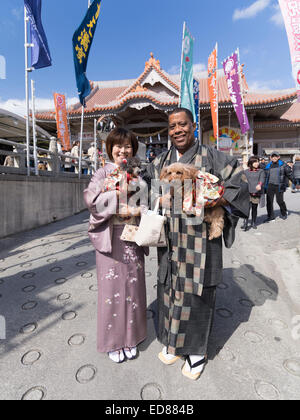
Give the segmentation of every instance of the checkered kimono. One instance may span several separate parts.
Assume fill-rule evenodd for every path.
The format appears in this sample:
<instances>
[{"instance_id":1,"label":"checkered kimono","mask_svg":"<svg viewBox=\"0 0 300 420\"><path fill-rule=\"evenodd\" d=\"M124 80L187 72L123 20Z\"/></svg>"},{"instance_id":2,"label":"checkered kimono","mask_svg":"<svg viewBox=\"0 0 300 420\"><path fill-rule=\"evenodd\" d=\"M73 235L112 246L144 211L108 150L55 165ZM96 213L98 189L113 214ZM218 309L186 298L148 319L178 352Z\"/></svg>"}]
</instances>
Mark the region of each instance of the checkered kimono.
<instances>
[{"instance_id":1,"label":"checkered kimono","mask_svg":"<svg viewBox=\"0 0 300 420\"><path fill-rule=\"evenodd\" d=\"M158 278L158 338L168 349L168 353L176 355L201 354L206 354L209 334L212 326L216 294L216 285L222 281L222 237L208 242L208 228L206 223L194 224L190 223L192 217L185 214L176 215L171 211L167 218L166 231L169 241L168 248L158 249L158 261L159 265ZM230 203L233 208L246 217L249 210L249 195L247 191L247 185L243 180L242 175L243 171L236 159L209 147L203 146L197 142L180 158L179 162L186 164L193 164L202 171L211 173L223 181L225 189L224 198ZM144 178L150 186L151 179L159 179L162 168L178 161L174 146L168 151L156 158L154 162L147 167ZM235 228L239 218L227 213L225 219L224 238L225 244L228 248L233 244Z\"/></svg>"}]
</instances>

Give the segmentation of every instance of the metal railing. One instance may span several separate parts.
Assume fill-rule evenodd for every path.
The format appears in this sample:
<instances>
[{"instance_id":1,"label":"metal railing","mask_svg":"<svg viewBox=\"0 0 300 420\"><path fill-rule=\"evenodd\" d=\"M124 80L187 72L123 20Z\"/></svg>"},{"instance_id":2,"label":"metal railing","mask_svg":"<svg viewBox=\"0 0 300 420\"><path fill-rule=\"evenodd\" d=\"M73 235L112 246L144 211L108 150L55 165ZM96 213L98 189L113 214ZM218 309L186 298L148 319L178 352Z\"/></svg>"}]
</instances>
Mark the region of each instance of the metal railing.
<instances>
[{"instance_id":1,"label":"metal railing","mask_svg":"<svg viewBox=\"0 0 300 420\"><path fill-rule=\"evenodd\" d=\"M30 146L30 174L34 176L36 175L41 176L56 177L60 176L76 178L89 177L101 166L102 162L98 158L96 166L94 161L86 158L82 158L82 174L79 174L79 157L63 154L65 153L54 153L48 150L41 148L37 148L37 157L38 163L37 174L36 172L33 151L33 146ZM27 149L26 144L18 143L8 140L0 139L0 174L12 174L27 175L27 164L26 159ZM8 146L14 150L3 150L2 145Z\"/></svg>"}]
</instances>

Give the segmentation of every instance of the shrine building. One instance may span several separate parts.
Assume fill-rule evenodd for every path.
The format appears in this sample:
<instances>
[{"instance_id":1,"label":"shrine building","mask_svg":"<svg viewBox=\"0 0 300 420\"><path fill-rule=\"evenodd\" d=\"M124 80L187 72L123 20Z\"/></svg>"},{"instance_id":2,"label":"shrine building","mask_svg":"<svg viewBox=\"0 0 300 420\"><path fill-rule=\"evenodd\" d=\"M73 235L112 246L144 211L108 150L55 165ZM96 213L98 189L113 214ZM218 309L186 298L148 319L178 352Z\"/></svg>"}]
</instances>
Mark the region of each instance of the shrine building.
<instances>
[{"instance_id":1,"label":"shrine building","mask_svg":"<svg viewBox=\"0 0 300 420\"><path fill-rule=\"evenodd\" d=\"M151 143L154 148L162 149L168 147L168 113L178 106L180 89L180 75L172 75L163 70L159 61L151 52L151 57L145 64L144 70L140 76L134 79L109 81L91 81L92 92L86 99L87 106L84 115L84 148L87 148L94 137L94 119L98 121L98 129L102 122L112 121L114 125L126 128L132 131L148 148ZM265 150L274 149L296 150L300 151L300 105L297 101L297 94L296 89L277 90L265 92L250 90L248 86L243 66L241 66L244 101L251 129L246 138L241 135L239 124L232 105L223 70L218 70L219 96L219 145L221 150L241 157L245 147L255 154L262 155ZM203 144L215 145L209 99L207 72L193 74L194 78L199 81L200 87L199 99L200 107L200 140ZM68 108L69 123L72 143L80 138L81 114L82 109L79 103ZM38 111L36 115L38 125L56 137L56 118L54 109L46 111Z\"/></svg>"}]
</instances>

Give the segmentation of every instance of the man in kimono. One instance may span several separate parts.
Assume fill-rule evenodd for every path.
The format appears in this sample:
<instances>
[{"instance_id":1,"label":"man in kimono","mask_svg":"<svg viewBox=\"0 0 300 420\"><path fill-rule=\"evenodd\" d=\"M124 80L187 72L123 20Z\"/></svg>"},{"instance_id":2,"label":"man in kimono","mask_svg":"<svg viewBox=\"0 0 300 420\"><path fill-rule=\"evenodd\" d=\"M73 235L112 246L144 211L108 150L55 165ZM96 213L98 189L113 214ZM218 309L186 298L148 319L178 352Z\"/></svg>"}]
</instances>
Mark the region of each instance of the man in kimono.
<instances>
[{"instance_id":1,"label":"man in kimono","mask_svg":"<svg viewBox=\"0 0 300 420\"><path fill-rule=\"evenodd\" d=\"M216 297L216 287L222 280L223 263L222 258L222 237L208 241L208 227L205 222L195 223L194 216L190 216L184 213L176 214L172 210L167 217L166 230L168 238L168 248L158 248L158 340L165 346L159 356L163 363L170 365L176 362L182 355L187 359L182 370L182 374L194 380L199 378L207 360L207 353L208 341L212 326ZM152 180L159 180L162 169L176 162L195 165L199 170L210 173L216 176L223 182L225 189L224 195L214 204L225 208L225 226L223 232L225 246L231 248L235 238L235 230L239 217L248 217L249 207L249 197L247 185L243 173L243 169L235 158L218 151L214 148L201 145L195 138L194 133L197 125L193 122L193 115L188 109L178 108L169 115L169 135L172 141L172 148L159 156L145 169L144 178L150 187ZM160 200L164 207L164 196Z\"/></svg>"}]
</instances>

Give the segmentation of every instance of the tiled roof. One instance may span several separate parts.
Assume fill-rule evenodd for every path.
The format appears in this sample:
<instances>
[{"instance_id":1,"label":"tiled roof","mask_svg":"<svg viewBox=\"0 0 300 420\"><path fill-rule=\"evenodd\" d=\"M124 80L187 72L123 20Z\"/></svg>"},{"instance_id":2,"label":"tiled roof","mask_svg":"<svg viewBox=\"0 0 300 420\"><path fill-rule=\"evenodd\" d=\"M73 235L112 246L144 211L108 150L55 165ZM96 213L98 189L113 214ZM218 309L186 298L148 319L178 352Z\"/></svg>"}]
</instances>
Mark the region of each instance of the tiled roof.
<instances>
[{"instance_id":1,"label":"tiled roof","mask_svg":"<svg viewBox=\"0 0 300 420\"><path fill-rule=\"evenodd\" d=\"M283 120L287 120L295 123L300 122L300 104L299 102L295 102L289 109L286 113L281 116L282 121Z\"/></svg>"},{"instance_id":2,"label":"tiled roof","mask_svg":"<svg viewBox=\"0 0 300 420\"><path fill-rule=\"evenodd\" d=\"M125 80L121 81L99 82L91 82L92 86L92 91L87 100L87 106L85 113L116 111L123 108L127 103L133 100L139 101L143 99L160 106L178 106L179 100L179 90L180 76L174 75L169 75L161 69L159 60L156 60L151 52L151 58L145 65L144 72L136 79ZM242 83L245 94L245 104L247 108L252 107L273 105L285 101L291 102L296 96L296 89L292 89L280 91L257 92L249 90L245 77L242 71ZM173 94L159 93L141 86L142 82L153 68L166 83L173 90ZM225 76L220 69L218 78L219 90L219 102L221 106L232 106ZM200 90L200 107L208 110L210 106L208 86L208 82L205 76L206 73L202 73L199 78ZM293 106L282 118L297 122L300 120L300 110L298 106ZM55 120L55 112L54 111L41 112L36 114L37 120ZM81 112L81 106L79 102L78 104L67 109L70 117L79 115Z\"/></svg>"}]
</instances>

